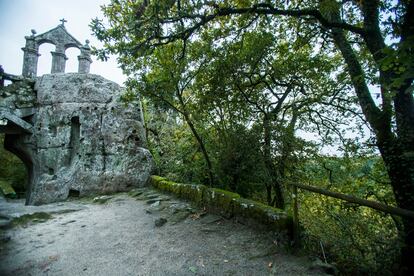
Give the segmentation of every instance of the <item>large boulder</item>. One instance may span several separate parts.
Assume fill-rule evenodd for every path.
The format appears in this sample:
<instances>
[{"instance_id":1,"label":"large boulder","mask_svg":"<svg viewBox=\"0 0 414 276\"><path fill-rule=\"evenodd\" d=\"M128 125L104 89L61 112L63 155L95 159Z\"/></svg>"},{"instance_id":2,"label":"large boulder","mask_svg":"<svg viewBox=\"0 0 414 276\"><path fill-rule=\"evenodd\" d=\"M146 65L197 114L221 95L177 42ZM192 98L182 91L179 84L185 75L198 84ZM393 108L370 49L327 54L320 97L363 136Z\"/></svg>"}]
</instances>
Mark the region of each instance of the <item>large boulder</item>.
<instances>
[{"instance_id":1,"label":"large boulder","mask_svg":"<svg viewBox=\"0 0 414 276\"><path fill-rule=\"evenodd\" d=\"M28 191L27 204L41 204L66 199L70 193L79 195L98 194L120 191L126 191L134 187L144 186L147 182L154 166L152 157L146 146L142 115L139 102L124 104L120 98L124 90L117 84L97 75L89 74L65 73L44 75L36 80L33 90L36 99L33 103L34 114L21 118L32 125L31 132L12 133L6 134L5 147L20 157L29 169L30 182Z\"/></svg>"}]
</instances>

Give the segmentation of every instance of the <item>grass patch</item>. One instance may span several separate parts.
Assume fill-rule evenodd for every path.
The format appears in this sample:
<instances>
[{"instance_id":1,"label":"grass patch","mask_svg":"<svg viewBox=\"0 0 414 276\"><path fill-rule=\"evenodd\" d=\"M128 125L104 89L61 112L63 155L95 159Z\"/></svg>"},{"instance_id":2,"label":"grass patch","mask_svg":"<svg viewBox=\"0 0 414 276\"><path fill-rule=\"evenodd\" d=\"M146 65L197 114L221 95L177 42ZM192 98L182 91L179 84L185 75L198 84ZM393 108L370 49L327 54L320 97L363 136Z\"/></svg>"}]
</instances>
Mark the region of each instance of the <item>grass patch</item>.
<instances>
[{"instance_id":1,"label":"grass patch","mask_svg":"<svg viewBox=\"0 0 414 276\"><path fill-rule=\"evenodd\" d=\"M0 179L0 193L2 193L5 197L9 198L13 198L13 199L17 198L17 195L15 191L11 185L10 181L2 179Z\"/></svg>"},{"instance_id":2,"label":"grass patch","mask_svg":"<svg viewBox=\"0 0 414 276\"><path fill-rule=\"evenodd\" d=\"M44 212L38 212L36 213L30 214L26 214L12 220L11 225L12 227L21 226L26 226L30 224L43 223L50 219L54 218L53 217L51 214Z\"/></svg>"},{"instance_id":3,"label":"grass patch","mask_svg":"<svg viewBox=\"0 0 414 276\"><path fill-rule=\"evenodd\" d=\"M112 196L102 195L104 196L100 196L93 198L93 203L101 204L105 204L106 203L114 197Z\"/></svg>"}]
</instances>

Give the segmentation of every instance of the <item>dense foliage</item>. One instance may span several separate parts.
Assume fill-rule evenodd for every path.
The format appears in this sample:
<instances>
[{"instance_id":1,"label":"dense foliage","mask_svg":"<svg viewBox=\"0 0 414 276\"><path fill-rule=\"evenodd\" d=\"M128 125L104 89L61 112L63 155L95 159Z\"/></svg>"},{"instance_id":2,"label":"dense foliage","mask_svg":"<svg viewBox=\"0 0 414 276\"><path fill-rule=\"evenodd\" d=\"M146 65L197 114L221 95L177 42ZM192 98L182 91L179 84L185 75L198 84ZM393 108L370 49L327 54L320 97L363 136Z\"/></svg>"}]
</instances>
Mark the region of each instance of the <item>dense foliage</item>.
<instances>
[{"instance_id":1,"label":"dense foliage","mask_svg":"<svg viewBox=\"0 0 414 276\"><path fill-rule=\"evenodd\" d=\"M328 262L336 263L343 274L365 274L389 275L398 270L397 260L400 252L400 242L399 233L403 228L398 217L392 217L367 208L308 192L299 192L299 212L304 250L324 260L322 246ZM290 161L293 167L289 170L288 175L298 181L340 192L393 205L395 201L382 160L375 154L360 156L354 152L348 152L348 156L335 157L318 154L315 145L300 140L296 142L307 150L299 151ZM267 203L266 188L268 177L261 150L262 146L260 129L238 126L225 132L225 138L211 128L202 133L211 157L216 178L215 186L236 191L244 196ZM202 156L196 140L185 123L173 112L150 107L150 103L146 101L146 115L149 144L159 168L159 174L182 183L208 183L208 178ZM284 185L284 192L288 207L291 200L290 189ZM273 162L277 163L277 156Z\"/></svg>"},{"instance_id":2,"label":"dense foliage","mask_svg":"<svg viewBox=\"0 0 414 276\"><path fill-rule=\"evenodd\" d=\"M193 181L227 188L279 208L288 208L290 201L289 182L298 181L414 210L414 121L413 74L414 1L288 1L284 2L247 0L203 1L136 1L114 0L103 8L108 24L96 18L91 25L96 36L105 43L104 49L94 49L99 58L105 59L108 53L118 54L120 65L129 78L126 84L129 89L126 99L132 99L137 91L146 98L147 136L162 173L179 181ZM402 274L412 269L414 254L414 221L407 219L394 218L334 200L305 193L301 195L301 211L307 247L318 251L325 246L329 257L340 265L344 272L390 273L395 269L391 266L402 245Z\"/></svg>"},{"instance_id":3,"label":"dense foliage","mask_svg":"<svg viewBox=\"0 0 414 276\"><path fill-rule=\"evenodd\" d=\"M336 262L344 274L390 275L398 271L398 259L401 241L398 236L399 231L402 231L401 221L396 217L377 212L374 210L317 194L304 192L299 195L301 224L304 230L304 246L312 252L318 252L323 260L323 251L329 261ZM394 199L385 170L383 163L378 157L363 158L329 157L319 157L308 161L302 167L301 171L304 178L311 183L316 183L321 187L326 187L333 191L355 195L359 197L378 201L389 204L394 204Z\"/></svg>"},{"instance_id":4,"label":"dense foliage","mask_svg":"<svg viewBox=\"0 0 414 276\"><path fill-rule=\"evenodd\" d=\"M7 181L14 189L19 196L23 197L26 189L27 179L27 171L22 161L13 154L7 151L3 148L4 140L4 135L0 135L0 165L1 163L0 170L0 180Z\"/></svg>"}]
</instances>

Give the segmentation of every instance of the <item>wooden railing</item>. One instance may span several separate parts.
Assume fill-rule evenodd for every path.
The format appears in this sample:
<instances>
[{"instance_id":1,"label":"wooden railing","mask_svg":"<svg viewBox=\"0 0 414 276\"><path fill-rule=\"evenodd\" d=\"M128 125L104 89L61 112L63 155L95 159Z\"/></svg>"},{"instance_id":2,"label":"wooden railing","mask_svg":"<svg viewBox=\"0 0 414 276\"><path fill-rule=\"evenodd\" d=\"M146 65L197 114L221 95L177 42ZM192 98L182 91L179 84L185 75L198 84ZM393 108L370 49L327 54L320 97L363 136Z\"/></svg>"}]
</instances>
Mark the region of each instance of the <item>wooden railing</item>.
<instances>
[{"instance_id":1,"label":"wooden railing","mask_svg":"<svg viewBox=\"0 0 414 276\"><path fill-rule=\"evenodd\" d=\"M312 192L339 199L362 206L364 206L386 213L414 220L414 211L391 206L375 201L363 199L353 196L336 192L331 191L321 188L303 184L295 183L289 183L290 186L292 186L293 200L293 221L294 227L293 232L295 244L298 245L300 244L299 212L298 201L298 188Z\"/></svg>"}]
</instances>

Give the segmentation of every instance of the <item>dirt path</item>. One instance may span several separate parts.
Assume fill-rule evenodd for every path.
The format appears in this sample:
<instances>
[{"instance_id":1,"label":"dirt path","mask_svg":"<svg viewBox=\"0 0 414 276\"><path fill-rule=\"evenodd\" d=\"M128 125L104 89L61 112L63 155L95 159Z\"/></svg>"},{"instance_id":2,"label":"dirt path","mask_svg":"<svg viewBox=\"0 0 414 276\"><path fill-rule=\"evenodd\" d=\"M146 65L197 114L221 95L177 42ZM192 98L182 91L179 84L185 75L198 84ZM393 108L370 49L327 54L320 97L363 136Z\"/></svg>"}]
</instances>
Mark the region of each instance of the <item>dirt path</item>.
<instances>
[{"instance_id":1,"label":"dirt path","mask_svg":"<svg viewBox=\"0 0 414 276\"><path fill-rule=\"evenodd\" d=\"M100 204L85 200L79 200L37 207L31 206L23 206L21 202L0 202L0 212L3 216L18 217L27 214L43 212L53 216L49 218L31 216L25 221L17 220L2 233L0 252L0 275L184 275L317 275L315 271L309 270L309 262L304 258L299 258L283 253L277 236L273 233L254 229L233 220L228 220L216 215L206 214L201 210L193 209L189 204L156 192L150 189L144 189L131 194L123 194L97 199Z\"/></svg>"}]
</instances>

